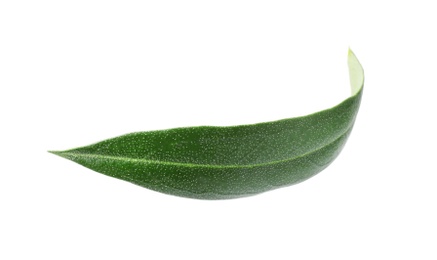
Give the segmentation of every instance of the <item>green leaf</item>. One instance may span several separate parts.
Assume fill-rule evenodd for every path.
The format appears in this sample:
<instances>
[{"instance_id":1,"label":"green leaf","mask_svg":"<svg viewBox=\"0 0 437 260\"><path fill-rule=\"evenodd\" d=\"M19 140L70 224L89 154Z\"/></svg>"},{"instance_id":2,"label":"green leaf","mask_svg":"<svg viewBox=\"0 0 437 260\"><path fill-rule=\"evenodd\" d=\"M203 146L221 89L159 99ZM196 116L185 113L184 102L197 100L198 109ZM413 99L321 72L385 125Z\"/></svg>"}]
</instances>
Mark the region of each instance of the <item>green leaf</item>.
<instances>
[{"instance_id":1,"label":"green leaf","mask_svg":"<svg viewBox=\"0 0 437 260\"><path fill-rule=\"evenodd\" d=\"M252 195L301 182L313 176L324 169L337 157L351 132L360 104L364 79L362 67L353 53L349 50L348 61L352 95L337 106L306 116L263 123L225 127L203 126L171 129L167 130L133 133L110 139L91 145L65 151L51 152L103 174L131 182L156 191L179 196L201 199L227 199Z\"/></svg>"}]
</instances>

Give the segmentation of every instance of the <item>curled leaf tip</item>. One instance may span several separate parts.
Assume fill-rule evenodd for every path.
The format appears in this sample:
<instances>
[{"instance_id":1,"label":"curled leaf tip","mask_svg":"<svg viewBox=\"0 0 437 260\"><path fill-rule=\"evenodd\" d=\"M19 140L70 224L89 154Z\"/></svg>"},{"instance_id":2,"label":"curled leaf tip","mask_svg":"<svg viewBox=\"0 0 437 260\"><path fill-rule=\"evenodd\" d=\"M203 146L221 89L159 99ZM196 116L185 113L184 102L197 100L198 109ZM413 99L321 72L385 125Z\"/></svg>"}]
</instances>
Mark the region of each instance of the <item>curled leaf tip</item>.
<instances>
[{"instance_id":1,"label":"curled leaf tip","mask_svg":"<svg viewBox=\"0 0 437 260\"><path fill-rule=\"evenodd\" d=\"M362 88L364 84L364 72L362 68L362 66L353 52L349 47L348 56L348 62L350 79L351 93L352 95L356 95Z\"/></svg>"}]
</instances>

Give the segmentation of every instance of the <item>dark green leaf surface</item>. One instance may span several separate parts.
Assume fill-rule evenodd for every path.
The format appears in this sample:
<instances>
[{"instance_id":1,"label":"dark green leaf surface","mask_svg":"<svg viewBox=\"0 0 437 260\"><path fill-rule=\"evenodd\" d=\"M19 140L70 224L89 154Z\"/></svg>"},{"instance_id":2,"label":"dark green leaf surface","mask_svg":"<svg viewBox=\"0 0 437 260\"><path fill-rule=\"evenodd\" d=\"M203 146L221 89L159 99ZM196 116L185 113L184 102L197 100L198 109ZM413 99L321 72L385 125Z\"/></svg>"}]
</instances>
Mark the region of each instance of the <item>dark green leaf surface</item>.
<instances>
[{"instance_id":1,"label":"dark green leaf surface","mask_svg":"<svg viewBox=\"0 0 437 260\"><path fill-rule=\"evenodd\" d=\"M346 142L351 131L359 108L364 78L362 67L353 53L349 51L348 60L352 95L335 107L306 116L250 125L244 125L225 127L201 126L156 131L133 133L107 140L88 146L54 153L103 174L131 182L156 191L179 196L202 199L227 199L247 196L290 185L303 181L313 176L328 166L337 156Z\"/></svg>"}]
</instances>

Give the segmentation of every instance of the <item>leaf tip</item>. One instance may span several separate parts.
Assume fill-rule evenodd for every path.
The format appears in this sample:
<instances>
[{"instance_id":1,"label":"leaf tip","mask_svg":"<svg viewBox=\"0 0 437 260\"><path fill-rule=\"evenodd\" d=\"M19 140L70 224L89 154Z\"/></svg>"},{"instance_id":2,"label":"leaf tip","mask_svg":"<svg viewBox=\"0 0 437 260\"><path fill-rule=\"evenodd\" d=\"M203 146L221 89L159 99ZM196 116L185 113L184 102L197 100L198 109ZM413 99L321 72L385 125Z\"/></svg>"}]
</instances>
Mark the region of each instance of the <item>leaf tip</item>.
<instances>
[{"instance_id":1,"label":"leaf tip","mask_svg":"<svg viewBox=\"0 0 437 260\"><path fill-rule=\"evenodd\" d=\"M63 157L63 152L61 151L52 151L50 150L46 152L57 155Z\"/></svg>"},{"instance_id":2,"label":"leaf tip","mask_svg":"<svg viewBox=\"0 0 437 260\"><path fill-rule=\"evenodd\" d=\"M361 65L353 51L352 51L350 47L349 46L348 55L348 61L350 80L351 89L352 95L355 95L362 89L364 81L364 74L363 69Z\"/></svg>"}]
</instances>

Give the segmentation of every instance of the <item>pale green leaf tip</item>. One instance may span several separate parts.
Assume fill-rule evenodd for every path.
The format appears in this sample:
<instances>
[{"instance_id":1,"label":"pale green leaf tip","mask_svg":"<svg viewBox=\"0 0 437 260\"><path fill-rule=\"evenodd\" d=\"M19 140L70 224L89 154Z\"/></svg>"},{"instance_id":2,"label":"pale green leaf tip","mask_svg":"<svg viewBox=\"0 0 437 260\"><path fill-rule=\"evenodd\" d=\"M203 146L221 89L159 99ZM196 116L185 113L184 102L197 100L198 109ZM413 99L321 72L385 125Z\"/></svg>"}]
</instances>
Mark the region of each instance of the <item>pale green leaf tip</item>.
<instances>
[{"instance_id":1,"label":"pale green leaf tip","mask_svg":"<svg viewBox=\"0 0 437 260\"><path fill-rule=\"evenodd\" d=\"M364 83L364 72L362 67L360 63L355 55L351 49L352 48L349 48L348 53L348 61L350 80L351 89L352 95L356 95L362 88Z\"/></svg>"}]
</instances>

